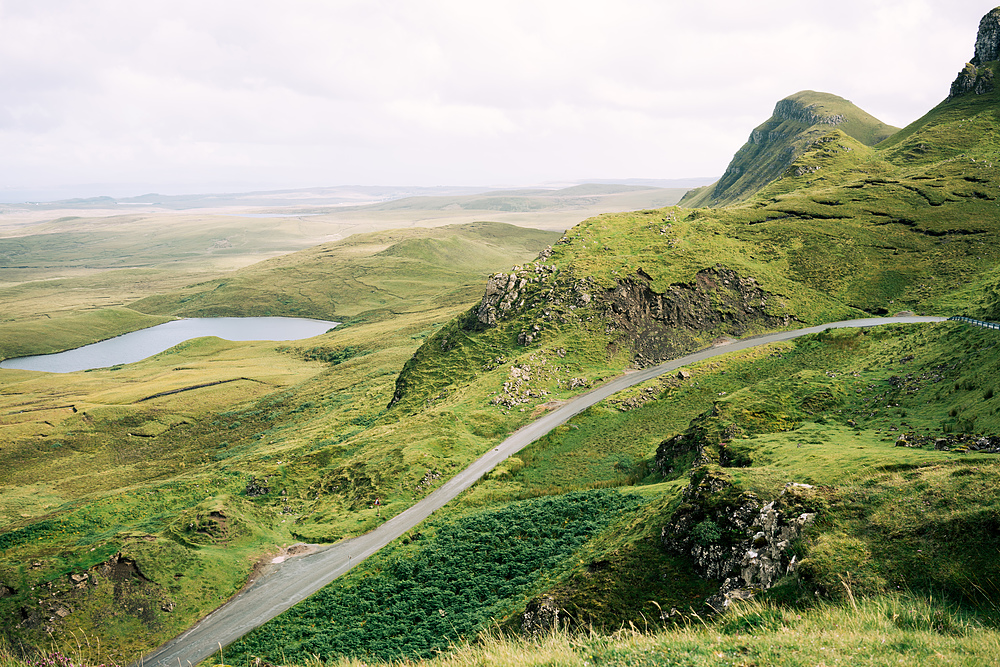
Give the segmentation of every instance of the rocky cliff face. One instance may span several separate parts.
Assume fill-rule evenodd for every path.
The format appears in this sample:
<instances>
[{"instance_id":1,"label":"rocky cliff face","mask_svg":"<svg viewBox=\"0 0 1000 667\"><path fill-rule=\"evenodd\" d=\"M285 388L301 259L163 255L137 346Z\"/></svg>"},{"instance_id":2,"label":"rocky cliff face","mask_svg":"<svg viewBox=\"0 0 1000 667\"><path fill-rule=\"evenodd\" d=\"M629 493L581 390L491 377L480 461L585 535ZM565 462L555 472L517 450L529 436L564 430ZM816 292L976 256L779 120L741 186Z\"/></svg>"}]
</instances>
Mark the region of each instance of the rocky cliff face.
<instances>
[{"instance_id":1,"label":"rocky cliff face","mask_svg":"<svg viewBox=\"0 0 1000 667\"><path fill-rule=\"evenodd\" d=\"M778 119L795 121L810 125L825 125L836 126L846 121L846 115L842 114L820 113L814 104L805 104L800 101L791 98L787 98L777 103L772 116Z\"/></svg>"},{"instance_id":2,"label":"rocky cliff face","mask_svg":"<svg viewBox=\"0 0 1000 667\"><path fill-rule=\"evenodd\" d=\"M640 271L636 276L621 279L615 287L608 289L598 286L591 279L571 280L556 280L556 267L537 262L527 268L517 267L509 274L496 274L489 279L483 299L475 310L477 321L484 326L495 326L530 309L536 317L518 335L519 344L532 344L544 331L548 322L599 316L608 321L608 332L617 334L613 352L624 347L631 348L636 365L648 365L672 358L703 345L706 332L739 336L755 328L772 328L789 325L789 316L768 314L768 306L775 298L760 287L755 279L722 266L710 267L699 272L692 283L672 285L662 294L650 287L651 278Z\"/></svg>"},{"instance_id":3,"label":"rocky cliff face","mask_svg":"<svg viewBox=\"0 0 1000 667\"><path fill-rule=\"evenodd\" d=\"M997 7L984 16L979 25L972 64L978 67L992 61L1000 59L1000 7Z\"/></svg>"},{"instance_id":4,"label":"rocky cliff face","mask_svg":"<svg viewBox=\"0 0 1000 667\"><path fill-rule=\"evenodd\" d=\"M778 499L765 504L755 494L738 492L725 477L704 468L693 473L691 484L683 491L683 502L661 531L661 539L665 548L672 552L689 556L700 576L722 582L719 591L705 601L713 611L721 612L734 600L751 598L757 592L771 588L783 578L796 572L797 560L792 547L814 519L816 513L806 510L813 487L803 484L787 483Z\"/></svg>"},{"instance_id":5,"label":"rocky cliff face","mask_svg":"<svg viewBox=\"0 0 1000 667\"><path fill-rule=\"evenodd\" d=\"M740 337L754 327L773 328L789 325L790 317L769 315L766 309L773 296L764 291L752 276L742 276L728 268L718 266L700 270L692 284L673 285L663 294L653 291L643 275L621 281L614 289L601 293L596 297L616 329L624 335L621 343L632 348L635 362L639 365L648 365L678 356L700 346L705 331Z\"/></svg>"},{"instance_id":6,"label":"rocky cliff face","mask_svg":"<svg viewBox=\"0 0 1000 667\"><path fill-rule=\"evenodd\" d=\"M990 12L981 20L974 49L974 55L971 61L965 65L951 86L949 99L969 93L980 95L990 92L994 90L994 73L989 64L1000 59L1000 6Z\"/></svg>"}]
</instances>

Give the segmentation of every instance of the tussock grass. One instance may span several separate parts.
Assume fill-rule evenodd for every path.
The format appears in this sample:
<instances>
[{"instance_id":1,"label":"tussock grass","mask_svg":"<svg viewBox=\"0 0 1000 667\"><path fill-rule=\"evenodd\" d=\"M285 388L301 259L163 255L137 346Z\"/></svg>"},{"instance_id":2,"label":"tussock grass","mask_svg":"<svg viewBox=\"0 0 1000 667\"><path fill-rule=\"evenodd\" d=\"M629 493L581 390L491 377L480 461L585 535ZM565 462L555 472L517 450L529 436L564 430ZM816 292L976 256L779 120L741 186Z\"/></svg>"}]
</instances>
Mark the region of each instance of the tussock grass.
<instances>
[{"instance_id":1,"label":"tussock grass","mask_svg":"<svg viewBox=\"0 0 1000 667\"><path fill-rule=\"evenodd\" d=\"M431 659L420 661L399 660L381 663L349 658L325 660L281 661L283 665L354 667L373 664L416 665L455 667L470 665L508 666L535 665L703 665L707 667L762 664L789 667L842 664L878 667L896 665L980 666L1000 664L1000 634L975 616L931 598L903 594L873 598L857 598L853 604L821 604L808 609L790 609L763 603L742 603L717 622L704 622L693 618L683 627L658 628L654 621L647 627L626 627L613 634L558 630L530 640L493 628L472 639L458 642ZM15 658L9 647L0 651L0 665L7 667L36 667L33 661ZM73 667L96 667L97 661L86 653L86 645L81 652L69 654ZM227 650L226 664L235 666L255 664L235 659Z\"/></svg>"},{"instance_id":2,"label":"tussock grass","mask_svg":"<svg viewBox=\"0 0 1000 667\"><path fill-rule=\"evenodd\" d=\"M910 665L996 665L1000 659L1000 634L973 616L929 598L901 595L859 600L853 605L821 605L801 611L760 603L743 603L717 622L702 622L692 618L685 627L664 629L627 627L612 635L582 632L557 631L534 640L492 631L480 635L476 640L456 644L439 656L427 661L390 663L448 666L481 665L499 666L542 665L700 665L710 666L757 665L793 666L846 664L869 666ZM343 659L326 662L312 660L302 663L308 667L324 665L351 667L367 664L358 660Z\"/></svg>"}]
</instances>

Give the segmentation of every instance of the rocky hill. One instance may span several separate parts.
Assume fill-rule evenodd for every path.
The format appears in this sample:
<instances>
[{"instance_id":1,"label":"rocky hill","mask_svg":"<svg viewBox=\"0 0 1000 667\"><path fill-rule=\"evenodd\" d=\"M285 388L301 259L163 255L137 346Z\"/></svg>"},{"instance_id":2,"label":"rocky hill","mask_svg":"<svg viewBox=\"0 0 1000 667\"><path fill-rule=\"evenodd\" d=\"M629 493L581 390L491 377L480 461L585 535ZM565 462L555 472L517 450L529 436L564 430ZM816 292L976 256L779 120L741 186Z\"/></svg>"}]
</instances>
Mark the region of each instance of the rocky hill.
<instances>
[{"instance_id":1,"label":"rocky hill","mask_svg":"<svg viewBox=\"0 0 1000 667\"><path fill-rule=\"evenodd\" d=\"M833 94L810 91L801 91L778 102L770 119L753 130L747 142L735 155L723 175L717 183L690 191L680 202L683 207L723 206L743 201L771 182L779 178L792 163L815 141L828 133L831 128L836 128L867 146L872 146L899 130L880 121L848 101Z\"/></svg>"}]
</instances>

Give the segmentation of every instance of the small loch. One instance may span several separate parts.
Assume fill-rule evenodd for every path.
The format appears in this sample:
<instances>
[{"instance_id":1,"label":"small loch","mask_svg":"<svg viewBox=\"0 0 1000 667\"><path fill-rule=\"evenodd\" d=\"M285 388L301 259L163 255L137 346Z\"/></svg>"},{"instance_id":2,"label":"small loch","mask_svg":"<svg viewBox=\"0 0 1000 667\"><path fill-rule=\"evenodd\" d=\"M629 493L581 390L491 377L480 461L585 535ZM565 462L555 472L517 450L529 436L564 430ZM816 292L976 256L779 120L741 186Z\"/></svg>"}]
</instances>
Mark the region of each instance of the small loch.
<instances>
[{"instance_id":1,"label":"small loch","mask_svg":"<svg viewBox=\"0 0 1000 667\"><path fill-rule=\"evenodd\" d=\"M285 341L309 338L322 334L337 326L336 322L303 318L275 317L252 317L244 318L223 317L219 318L190 318L177 320L59 353L13 358L0 362L0 368L63 373L101 368L139 361L159 353L187 340L208 336L213 336L232 341L262 340L267 341Z\"/></svg>"}]
</instances>

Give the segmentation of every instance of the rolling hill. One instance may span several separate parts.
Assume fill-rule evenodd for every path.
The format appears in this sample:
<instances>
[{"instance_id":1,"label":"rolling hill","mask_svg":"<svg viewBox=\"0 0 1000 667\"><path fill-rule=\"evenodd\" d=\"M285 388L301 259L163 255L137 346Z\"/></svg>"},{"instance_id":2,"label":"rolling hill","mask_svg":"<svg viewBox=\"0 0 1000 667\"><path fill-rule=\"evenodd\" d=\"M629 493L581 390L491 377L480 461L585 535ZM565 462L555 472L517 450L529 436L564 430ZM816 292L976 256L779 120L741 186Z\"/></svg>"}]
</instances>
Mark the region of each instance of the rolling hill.
<instances>
[{"instance_id":1,"label":"rolling hill","mask_svg":"<svg viewBox=\"0 0 1000 667\"><path fill-rule=\"evenodd\" d=\"M1000 39L1000 7L983 18L972 61L944 102L896 134L870 117L815 123L857 113L832 96L806 92L778 108L798 110L767 128L782 135L737 155L745 168L724 184L727 206L652 208L599 215L575 226L535 256L525 239L515 266L494 271L493 227L365 237L248 267L239 273L132 304L139 311L160 315L266 308L347 315L352 325L301 344L252 348L202 341L141 366L76 378L59 393L87 409L58 412L54 394L35 399L49 411L32 418L8 410L13 482L5 487L12 525L0 533L0 610L12 642L71 645L68 628L100 635L104 654L121 661L176 632L240 587L263 553L294 542L330 542L366 532L403 510L513 431L561 401L624 371L769 330L898 311L1000 319L1000 92L991 87ZM722 357L637 386L582 413L505 462L413 533L225 651L225 661L267 664L428 658L458 642L458 661L647 664L672 660L707 664L930 663L985 664L996 657L1000 490L1000 351L994 330L944 322L829 332ZM128 400L145 381L225 365L253 382L231 400L222 394L142 406ZM44 392L37 377L17 377L18 404ZM554 627L591 630L590 635L549 635ZM484 286L465 272L490 267ZM128 486L115 474L128 464Z\"/></svg>"},{"instance_id":2,"label":"rolling hill","mask_svg":"<svg viewBox=\"0 0 1000 667\"><path fill-rule=\"evenodd\" d=\"M835 128L866 146L873 146L896 132L897 128L885 124L848 101L832 94L812 91L802 91L778 101L771 118L753 130L748 141L735 155L721 178L714 184L690 191L680 202L683 207L723 206L743 201L771 182L779 178L812 144Z\"/></svg>"}]
</instances>

